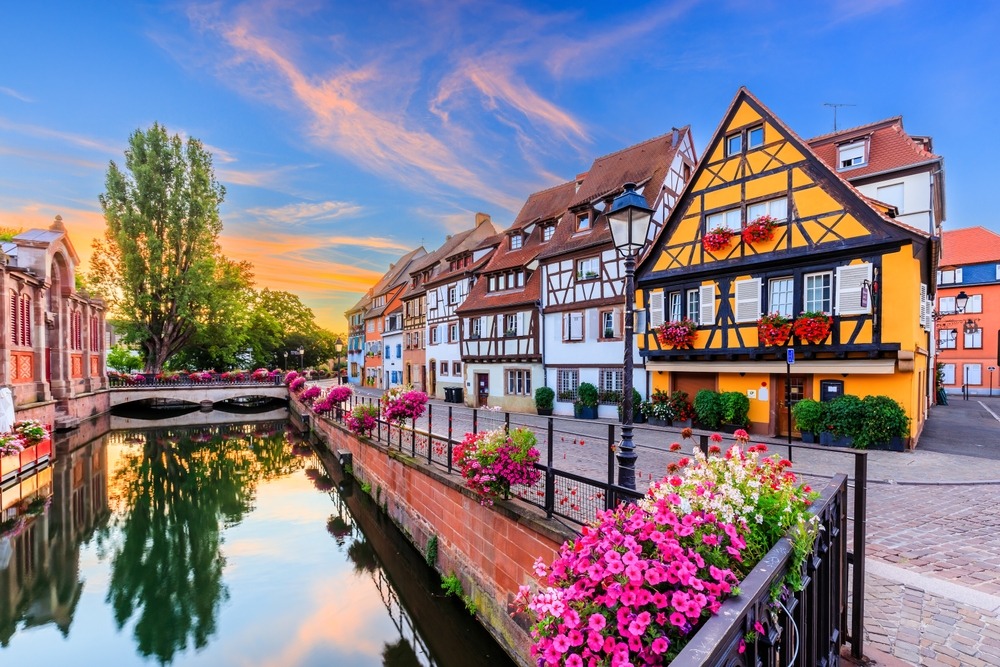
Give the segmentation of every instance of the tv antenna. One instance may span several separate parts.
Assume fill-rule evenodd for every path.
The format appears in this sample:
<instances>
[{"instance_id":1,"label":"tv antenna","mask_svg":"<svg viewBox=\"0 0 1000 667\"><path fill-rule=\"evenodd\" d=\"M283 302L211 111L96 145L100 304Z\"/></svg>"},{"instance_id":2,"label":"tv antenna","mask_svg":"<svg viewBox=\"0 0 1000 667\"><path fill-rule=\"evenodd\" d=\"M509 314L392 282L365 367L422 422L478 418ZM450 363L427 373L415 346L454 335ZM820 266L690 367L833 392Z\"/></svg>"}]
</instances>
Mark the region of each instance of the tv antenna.
<instances>
[{"instance_id":1,"label":"tv antenna","mask_svg":"<svg viewBox=\"0 0 1000 667\"><path fill-rule=\"evenodd\" d=\"M834 112L834 132L838 131L837 130L837 107L853 107L857 106L856 104L836 103L824 103L823 106L832 107Z\"/></svg>"}]
</instances>

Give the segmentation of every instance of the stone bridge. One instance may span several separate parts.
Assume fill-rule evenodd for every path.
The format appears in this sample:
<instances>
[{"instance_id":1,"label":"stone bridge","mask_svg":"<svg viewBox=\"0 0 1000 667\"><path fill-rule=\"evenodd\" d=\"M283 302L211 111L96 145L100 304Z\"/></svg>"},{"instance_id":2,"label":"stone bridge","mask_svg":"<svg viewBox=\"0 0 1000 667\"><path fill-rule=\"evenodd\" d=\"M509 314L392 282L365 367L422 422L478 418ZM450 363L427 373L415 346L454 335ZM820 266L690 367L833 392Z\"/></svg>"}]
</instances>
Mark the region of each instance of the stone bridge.
<instances>
[{"instance_id":1,"label":"stone bridge","mask_svg":"<svg viewBox=\"0 0 1000 667\"><path fill-rule=\"evenodd\" d=\"M110 415L110 429L116 430L157 429L177 427L197 427L239 423L276 422L288 419L288 409L283 407L277 409L256 413L237 413L215 410L204 412L196 409L192 412L188 412L182 415L160 419L145 419Z\"/></svg>"},{"instance_id":2,"label":"stone bridge","mask_svg":"<svg viewBox=\"0 0 1000 667\"><path fill-rule=\"evenodd\" d=\"M266 383L237 384L212 383L203 385L193 384L163 385L139 385L119 387L113 387L109 390L111 407L148 399L169 399L187 402L197 405L213 404L234 398L261 397L288 399L288 390L286 386Z\"/></svg>"}]
</instances>

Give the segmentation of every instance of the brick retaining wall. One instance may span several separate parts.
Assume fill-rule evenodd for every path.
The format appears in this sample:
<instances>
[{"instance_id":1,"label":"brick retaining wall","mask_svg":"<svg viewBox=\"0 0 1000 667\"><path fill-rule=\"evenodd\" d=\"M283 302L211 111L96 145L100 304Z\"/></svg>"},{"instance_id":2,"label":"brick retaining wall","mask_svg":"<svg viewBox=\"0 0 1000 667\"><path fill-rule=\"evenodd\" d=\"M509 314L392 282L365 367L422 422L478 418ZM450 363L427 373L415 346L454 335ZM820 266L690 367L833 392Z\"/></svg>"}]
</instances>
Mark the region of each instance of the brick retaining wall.
<instances>
[{"instance_id":1,"label":"brick retaining wall","mask_svg":"<svg viewBox=\"0 0 1000 667\"><path fill-rule=\"evenodd\" d=\"M357 437L339 425L308 412L313 435L333 451L345 449L352 453L354 478L371 485L371 495L387 505L387 513L419 550L424 553L431 535L438 536L438 555L436 569L445 575L455 573L462 581L464 592L475 600L478 618L510 655L522 665L533 665L529 658L530 634L510 614L508 607L520 585L526 585L536 580L532 567L538 556L550 563L563 542L576 534L559 522L546 519L535 510L511 501L499 501L491 507L483 507L474 493L463 486L459 477L368 439ZM294 399L291 407L300 414L308 411Z\"/></svg>"}]
</instances>

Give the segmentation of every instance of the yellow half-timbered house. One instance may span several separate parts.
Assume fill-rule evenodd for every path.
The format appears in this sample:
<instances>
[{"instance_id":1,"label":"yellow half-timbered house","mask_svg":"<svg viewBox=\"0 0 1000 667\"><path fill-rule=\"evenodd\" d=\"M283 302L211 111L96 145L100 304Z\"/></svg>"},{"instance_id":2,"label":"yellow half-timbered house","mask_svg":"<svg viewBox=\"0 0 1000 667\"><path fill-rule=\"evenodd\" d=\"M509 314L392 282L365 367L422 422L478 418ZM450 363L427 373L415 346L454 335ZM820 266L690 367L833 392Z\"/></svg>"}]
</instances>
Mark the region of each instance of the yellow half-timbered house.
<instances>
[{"instance_id":1,"label":"yellow half-timbered house","mask_svg":"<svg viewBox=\"0 0 1000 667\"><path fill-rule=\"evenodd\" d=\"M638 269L637 305L646 310L646 330L637 337L654 389L687 391L692 398L700 388L743 392L750 396L752 432L771 435L787 434L785 347L794 347L797 356L789 381L791 402L830 394L887 395L901 403L911 420L911 440L919 434L928 406L931 313L928 301L936 242L930 235L896 220L894 207L865 197L822 160L747 89L740 89L707 148L692 178L652 249ZM785 345L765 345L758 337L758 319L773 312L792 319L807 311L831 315L832 329L824 341L812 344L793 336ZM660 343L655 332L660 324L689 318L697 326L691 348L677 349ZM742 229L765 214L775 220L771 239L748 242L741 237ZM722 226L732 230L732 241L722 249L708 250L703 237Z\"/></svg>"}]
</instances>

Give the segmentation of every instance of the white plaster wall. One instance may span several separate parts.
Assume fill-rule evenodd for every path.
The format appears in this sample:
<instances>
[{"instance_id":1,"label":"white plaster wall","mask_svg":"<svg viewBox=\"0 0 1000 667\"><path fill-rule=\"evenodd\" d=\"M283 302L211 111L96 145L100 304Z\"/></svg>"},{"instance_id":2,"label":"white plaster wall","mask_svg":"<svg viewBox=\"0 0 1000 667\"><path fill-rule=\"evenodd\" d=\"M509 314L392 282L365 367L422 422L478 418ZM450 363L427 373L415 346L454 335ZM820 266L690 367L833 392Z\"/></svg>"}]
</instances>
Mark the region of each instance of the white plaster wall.
<instances>
[{"instance_id":1,"label":"white plaster wall","mask_svg":"<svg viewBox=\"0 0 1000 667\"><path fill-rule=\"evenodd\" d=\"M891 177L856 187L863 195L878 199L878 188L899 184L903 184L903 207L897 219L904 223L930 233L934 233L933 224L931 189L931 180L929 171L900 177Z\"/></svg>"}]
</instances>

